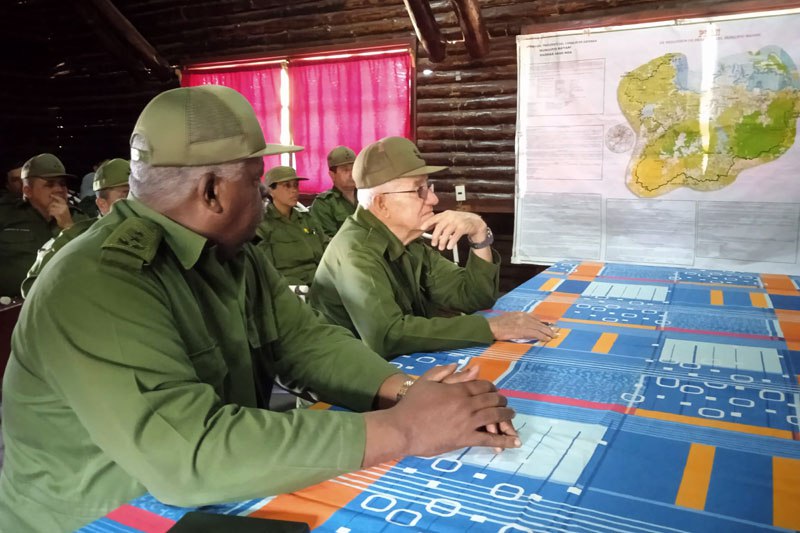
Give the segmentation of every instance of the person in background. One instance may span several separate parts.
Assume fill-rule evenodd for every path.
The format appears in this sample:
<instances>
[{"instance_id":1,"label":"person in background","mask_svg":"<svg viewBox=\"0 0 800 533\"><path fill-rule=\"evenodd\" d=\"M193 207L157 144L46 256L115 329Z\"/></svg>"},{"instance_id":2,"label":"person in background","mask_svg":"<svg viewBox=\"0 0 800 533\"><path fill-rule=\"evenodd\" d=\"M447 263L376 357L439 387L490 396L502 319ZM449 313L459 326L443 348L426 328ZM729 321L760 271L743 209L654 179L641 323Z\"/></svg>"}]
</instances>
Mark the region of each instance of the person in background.
<instances>
[{"instance_id":1,"label":"person in background","mask_svg":"<svg viewBox=\"0 0 800 533\"><path fill-rule=\"evenodd\" d=\"M70 208L68 201L67 180L76 178L67 172L61 162L54 154L44 153L31 158L23 165L21 173L23 198L17 202L0 204L0 296L16 296L20 294L20 286L28 270L35 261L37 252L41 246L64 230L70 228L75 222L87 218L78 210Z\"/></svg>"},{"instance_id":2,"label":"person in background","mask_svg":"<svg viewBox=\"0 0 800 533\"><path fill-rule=\"evenodd\" d=\"M266 207L264 219L258 226L254 242L264 251L275 267L286 279L289 285L311 285L315 272L328 241L317 222L298 201L299 193L298 182L307 178L298 177L295 170L288 166L276 166L266 173L266 184L270 202Z\"/></svg>"},{"instance_id":3,"label":"person in background","mask_svg":"<svg viewBox=\"0 0 800 533\"><path fill-rule=\"evenodd\" d=\"M0 479L0 532L72 531L146 492L168 505L199 506L290 492L339 475L407 455L430 456L468 446L516 448L522 445L510 421L514 414L492 383L476 379L476 370L455 374L455 365L433 368L415 382L340 327L328 324L289 290L284 279L251 242L263 214L260 190L264 156L299 149L266 143L251 105L241 94L227 87L208 85L170 90L156 96L141 113L131 137L131 195L53 258L24 304L12 338L12 353L4 376L2 411L5 459ZM328 410L268 411L269 394L275 376L284 376L317 392L324 401L349 408L352 412Z\"/></svg>"},{"instance_id":4,"label":"person in background","mask_svg":"<svg viewBox=\"0 0 800 533\"><path fill-rule=\"evenodd\" d=\"M364 148L356 159L353 173L358 189L359 206L331 241L317 270L308 301L332 323L346 327L386 359L402 354L453 349L491 343L495 340L526 339L550 340L556 333L529 313L505 313L489 318L477 315L452 315L456 313L470 313L491 307L498 296L500 256L492 248L493 234L478 214L460 211L432 212L438 200L428 181L428 174L447 168L427 165L412 141L401 137L387 137ZM456 265L442 256L439 250L452 249L464 235L469 239L471 250L465 268ZM422 233L431 230L433 235L430 245L422 239Z\"/></svg>"},{"instance_id":5,"label":"person in background","mask_svg":"<svg viewBox=\"0 0 800 533\"><path fill-rule=\"evenodd\" d=\"M93 187L93 185L96 173L99 168L108 161L107 159L98 163L93 166L93 171L84 175L81 182L78 207L84 213L93 218L101 216L95 201L97 197Z\"/></svg>"},{"instance_id":6,"label":"person in background","mask_svg":"<svg viewBox=\"0 0 800 533\"><path fill-rule=\"evenodd\" d=\"M18 164L7 172L6 180L4 190L0 194L0 203L14 203L22 198L22 178L21 180L22 165Z\"/></svg>"},{"instance_id":7,"label":"person in background","mask_svg":"<svg viewBox=\"0 0 800 533\"><path fill-rule=\"evenodd\" d=\"M116 201L127 197L129 190L128 180L130 173L130 163L123 159L113 159L102 164L93 175L93 190L96 194L95 202L100 216L107 215ZM32 286L44 267L59 250L63 248L66 244L85 232L96 222L99 218L87 218L62 231L56 238L52 239L43 245L38 252L36 260L21 285L21 293L23 297L27 298Z\"/></svg>"},{"instance_id":8,"label":"person in background","mask_svg":"<svg viewBox=\"0 0 800 533\"><path fill-rule=\"evenodd\" d=\"M317 220L328 238L332 238L344 222L346 218L354 213L356 208L356 187L352 175L353 166L356 156L355 152L346 146L338 146L329 152L327 159L329 174L333 182L332 188L316 196L311 208L311 213Z\"/></svg>"}]
</instances>

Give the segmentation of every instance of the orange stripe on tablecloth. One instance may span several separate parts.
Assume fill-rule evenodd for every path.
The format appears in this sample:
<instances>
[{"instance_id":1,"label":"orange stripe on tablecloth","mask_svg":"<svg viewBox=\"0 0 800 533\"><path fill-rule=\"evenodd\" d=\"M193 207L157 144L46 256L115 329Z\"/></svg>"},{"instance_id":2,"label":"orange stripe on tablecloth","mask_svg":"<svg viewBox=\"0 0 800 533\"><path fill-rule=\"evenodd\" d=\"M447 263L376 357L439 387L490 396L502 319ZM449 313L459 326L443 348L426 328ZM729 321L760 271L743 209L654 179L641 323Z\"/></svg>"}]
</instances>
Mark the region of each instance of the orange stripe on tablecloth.
<instances>
[{"instance_id":1,"label":"orange stripe on tablecloth","mask_svg":"<svg viewBox=\"0 0 800 533\"><path fill-rule=\"evenodd\" d=\"M792 351L800 351L800 341L787 341L786 344L787 344L787 348Z\"/></svg>"},{"instance_id":2,"label":"orange stripe on tablecloth","mask_svg":"<svg viewBox=\"0 0 800 533\"><path fill-rule=\"evenodd\" d=\"M543 344L542 346L549 348L556 348L564 341L571 331L571 329L562 327L558 329L558 336Z\"/></svg>"},{"instance_id":3,"label":"orange stripe on tablecloth","mask_svg":"<svg viewBox=\"0 0 800 533\"><path fill-rule=\"evenodd\" d=\"M327 521L334 513L343 508L362 493L363 489L358 489L329 480L313 486L288 494L278 496L256 511L248 516L304 522L314 529ZM384 473L383 469L394 466L396 461L382 465L382 471L375 468L366 470L378 475L374 477L374 483Z\"/></svg>"},{"instance_id":4,"label":"orange stripe on tablecloth","mask_svg":"<svg viewBox=\"0 0 800 533\"><path fill-rule=\"evenodd\" d=\"M575 294L552 292L547 298L540 303L533 309L532 313L542 320L553 322L558 321L575 302L579 296Z\"/></svg>"},{"instance_id":5,"label":"orange stripe on tablecloth","mask_svg":"<svg viewBox=\"0 0 800 533\"><path fill-rule=\"evenodd\" d=\"M597 341L593 347L591 351L597 353L609 353L614 343L618 339L618 334L614 333L602 333Z\"/></svg>"},{"instance_id":6,"label":"orange stripe on tablecloth","mask_svg":"<svg viewBox=\"0 0 800 533\"><path fill-rule=\"evenodd\" d=\"M800 342L800 311L775 309L775 313L780 325L784 339L788 342L786 344Z\"/></svg>"},{"instance_id":7,"label":"orange stripe on tablecloth","mask_svg":"<svg viewBox=\"0 0 800 533\"><path fill-rule=\"evenodd\" d=\"M652 330L656 330L658 328L656 326L652 326L637 324L615 323L594 320L578 319L566 318L562 318L561 321L564 322L568 322L588 324L599 324L605 327L618 327L640 329Z\"/></svg>"},{"instance_id":8,"label":"orange stripe on tablecloth","mask_svg":"<svg viewBox=\"0 0 800 533\"><path fill-rule=\"evenodd\" d=\"M765 288L766 288L769 293L773 293L775 291L788 291L796 295L798 293L797 289L789 276L776 274L759 274Z\"/></svg>"},{"instance_id":9,"label":"orange stripe on tablecloth","mask_svg":"<svg viewBox=\"0 0 800 533\"><path fill-rule=\"evenodd\" d=\"M800 292L796 290L770 290L769 289L768 294L772 295L795 296L800 296Z\"/></svg>"},{"instance_id":10,"label":"orange stripe on tablecloth","mask_svg":"<svg viewBox=\"0 0 800 533\"><path fill-rule=\"evenodd\" d=\"M686 424L696 426L717 428L742 433L767 436L791 440L795 437L791 431L736 423L719 420L709 419L648 410L640 408L636 410L636 416L641 416L649 418Z\"/></svg>"},{"instance_id":11,"label":"orange stripe on tablecloth","mask_svg":"<svg viewBox=\"0 0 800 533\"><path fill-rule=\"evenodd\" d=\"M507 371L511 363L518 360L521 357L531 348L530 344L497 341L478 356L471 359L466 368L469 368L476 365L480 365L479 378L494 382Z\"/></svg>"},{"instance_id":12,"label":"orange stripe on tablecloth","mask_svg":"<svg viewBox=\"0 0 800 533\"><path fill-rule=\"evenodd\" d=\"M765 308L769 308L770 306L768 302L764 293L754 292L750 292L749 295L752 307Z\"/></svg>"},{"instance_id":13,"label":"orange stripe on tablecloth","mask_svg":"<svg viewBox=\"0 0 800 533\"><path fill-rule=\"evenodd\" d=\"M604 263L588 262L583 262L578 265L573 273L568 276L568 279L576 280L590 281L596 278L605 265Z\"/></svg>"},{"instance_id":14,"label":"orange stripe on tablecloth","mask_svg":"<svg viewBox=\"0 0 800 533\"><path fill-rule=\"evenodd\" d=\"M557 278L551 278L542 284L539 290L544 291L552 291L564 280Z\"/></svg>"},{"instance_id":15,"label":"orange stripe on tablecloth","mask_svg":"<svg viewBox=\"0 0 800 533\"><path fill-rule=\"evenodd\" d=\"M792 530L800 530L800 460L781 457L773 457L772 466L773 494L773 525Z\"/></svg>"},{"instance_id":16,"label":"orange stripe on tablecloth","mask_svg":"<svg viewBox=\"0 0 800 533\"><path fill-rule=\"evenodd\" d=\"M315 410L326 410L330 408L331 404L326 403L322 402L318 402L308 407L308 409Z\"/></svg>"},{"instance_id":17,"label":"orange stripe on tablecloth","mask_svg":"<svg viewBox=\"0 0 800 533\"><path fill-rule=\"evenodd\" d=\"M710 303L713 305L724 305L724 298L722 290L710 290Z\"/></svg>"},{"instance_id":18,"label":"orange stripe on tablecloth","mask_svg":"<svg viewBox=\"0 0 800 533\"><path fill-rule=\"evenodd\" d=\"M706 502L716 448L714 446L692 443L689 452L675 503L676 505L700 510L704 510Z\"/></svg>"}]
</instances>

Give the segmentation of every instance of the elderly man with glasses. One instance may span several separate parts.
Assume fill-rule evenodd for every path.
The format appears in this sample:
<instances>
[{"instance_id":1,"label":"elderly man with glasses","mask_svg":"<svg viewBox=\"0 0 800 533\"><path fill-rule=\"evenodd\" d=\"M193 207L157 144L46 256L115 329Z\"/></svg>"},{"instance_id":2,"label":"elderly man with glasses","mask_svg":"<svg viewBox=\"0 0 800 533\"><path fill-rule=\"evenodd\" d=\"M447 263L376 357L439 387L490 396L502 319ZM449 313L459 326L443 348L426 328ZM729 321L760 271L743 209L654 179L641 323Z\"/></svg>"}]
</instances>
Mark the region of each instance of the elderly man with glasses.
<instances>
[{"instance_id":1,"label":"elderly man with glasses","mask_svg":"<svg viewBox=\"0 0 800 533\"><path fill-rule=\"evenodd\" d=\"M491 307L498 296L500 255L490 247L494 237L481 217L472 213L455 211L433 212L438 201L427 175L447 168L426 165L414 143L402 137L387 137L364 148L356 158L353 174L358 190L358 208L331 241L317 270L310 294L310 303L332 322L348 328L374 350L387 359L401 354L452 349L518 338L549 340L556 334L550 327L527 313L506 313L489 318L477 315L462 315ZM464 235L469 239L471 252L464 268L447 261L437 250L452 249ZM430 246L421 238L425 231L432 231Z\"/></svg>"}]
</instances>

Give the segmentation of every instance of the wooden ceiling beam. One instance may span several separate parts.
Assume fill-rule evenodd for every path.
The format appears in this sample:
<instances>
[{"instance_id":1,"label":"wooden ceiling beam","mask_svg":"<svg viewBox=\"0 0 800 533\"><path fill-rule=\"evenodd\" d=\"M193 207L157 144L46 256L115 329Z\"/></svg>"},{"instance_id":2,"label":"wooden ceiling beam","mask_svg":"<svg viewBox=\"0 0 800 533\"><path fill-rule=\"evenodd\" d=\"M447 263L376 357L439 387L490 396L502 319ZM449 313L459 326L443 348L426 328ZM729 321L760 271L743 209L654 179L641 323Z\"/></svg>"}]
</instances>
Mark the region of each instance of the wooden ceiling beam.
<instances>
[{"instance_id":1,"label":"wooden ceiling beam","mask_svg":"<svg viewBox=\"0 0 800 533\"><path fill-rule=\"evenodd\" d=\"M116 7L111 0L80 0L75 5L95 31L100 39L137 79L142 81L141 73L154 74L160 81L168 81L175 79L176 75L172 67Z\"/></svg>"}]
</instances>

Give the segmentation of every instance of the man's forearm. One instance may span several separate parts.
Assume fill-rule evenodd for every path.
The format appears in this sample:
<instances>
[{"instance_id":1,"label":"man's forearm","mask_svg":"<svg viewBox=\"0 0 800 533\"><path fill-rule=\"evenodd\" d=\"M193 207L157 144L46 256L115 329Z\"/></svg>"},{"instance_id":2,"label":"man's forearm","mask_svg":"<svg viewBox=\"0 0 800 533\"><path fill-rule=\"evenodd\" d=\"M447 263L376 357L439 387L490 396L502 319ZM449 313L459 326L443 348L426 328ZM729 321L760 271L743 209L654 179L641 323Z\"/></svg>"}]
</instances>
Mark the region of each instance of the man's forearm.
<instances>
[{"instance_id":1,"label":"man's forearm","mask_svg":"<svg viewBox=\"0 0 800 533\"><path fill-rule=\"evenodd\" d=\"M407 374L399 372L388 377L381 385L377 393L373 404L375 409L386 409L395 405L398 393L403 386L403 384L409 377Z\"/></svg>"},{"instance_id":2,"label":"man's forearm","mask_svg":"<svg viewBox=\"0 0 800 533\"><path fill-rule=\"evenodd\" d=\"M406 435L394 420L390 411L384 410L365 413L366 441L362 468L368 468L397 458L407 454L409 448Z\"/></svg>"},{"instance_id":3,"label":"man's forearm","mask_svg":"<svg viewBox=\"0 0 800 533\"><path fill-rule=\"evenodd\" d=\"M478 249L471 248L470 251L478 257L486 261L486 262L493 263L492 249L491 245L484 248Z\"/></svg>"}]
</instances>

